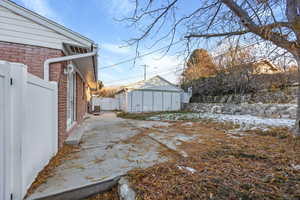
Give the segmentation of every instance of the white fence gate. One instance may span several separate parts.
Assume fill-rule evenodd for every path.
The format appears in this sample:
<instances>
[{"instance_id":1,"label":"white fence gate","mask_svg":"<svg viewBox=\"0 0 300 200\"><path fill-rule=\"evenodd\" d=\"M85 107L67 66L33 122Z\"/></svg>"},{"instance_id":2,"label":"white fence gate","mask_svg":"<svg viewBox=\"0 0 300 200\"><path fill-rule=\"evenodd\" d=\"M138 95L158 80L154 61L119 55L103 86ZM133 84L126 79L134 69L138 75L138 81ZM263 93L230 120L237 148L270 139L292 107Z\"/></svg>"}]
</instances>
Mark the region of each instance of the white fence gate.
<instances>
[{"instance_id":1,"label":"white fence gate","mask_svg":"<svg viewBox=\"0 0 300 200\"><path fill-rule=\"evenodd\" d=\"M0 181L1 185L0 190L0 199L9 199L18 200L23 198L27 190L38 174L49 161L57 152L58 148L57 103L57 84L53 82L48 82L41 79L28 73L26 65L0 61L0 138ZM2 179L2 173L4 173L4 179ZM6 120L11 119L11 122Z\"/></svg>"}]
</instances>

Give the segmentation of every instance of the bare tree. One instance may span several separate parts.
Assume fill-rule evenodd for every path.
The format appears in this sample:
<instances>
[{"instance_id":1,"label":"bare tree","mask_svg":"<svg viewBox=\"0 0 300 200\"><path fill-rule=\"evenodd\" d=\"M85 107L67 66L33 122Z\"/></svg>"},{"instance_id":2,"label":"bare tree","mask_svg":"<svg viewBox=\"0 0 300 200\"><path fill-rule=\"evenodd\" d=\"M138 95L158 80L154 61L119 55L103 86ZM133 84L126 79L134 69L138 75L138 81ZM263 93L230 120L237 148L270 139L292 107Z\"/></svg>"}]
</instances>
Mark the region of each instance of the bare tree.
<instances>
[{"instance_id":1,"label":"bare tree","mask_svg":"<svg viewBox=\"0 0 300 200\"><path fill-rule=\"evenodd\" d=\"M272 43L278 48L284 49L292 55L300 66L300 0L203 0L199 1L167 0L156 1L152 0L145 1L137 0L133 0L135 4L135 9L132 16L125 19L136 27L139 32L138 37L130 40L131 44L136 44L138 50L141 40L153 39L159 32L160 38L154 41L154 45L163 40L168 39L171 48L174 41L178 40L177 36L180 35L188 41L187 49L189 49L190 45L197 44L198 39L238 37L245 41L250 38L258 38ZM300 135L299 125L300 121L300 91L298 97L298 107L295 134ZM182 10L183 5L194 4L188 9Z\"/></svg>"},{"instance_id":2,"label":"bare tree","mask_svg":"<svg viewBox=\"0 0 300 200\"><path fill-rule=\"evenodd\" d=\"M215 63L217 63L219 72L220 70L225 70L226 72L226 69L245 64L248 64L257 60L258 58L254 55L253 51L254 47L250 46L246 48L242 48L238 45L232 44L230 43L227 45L228 47L224 53L215 57L214 56Z\"/></svg>"}]
</instances>

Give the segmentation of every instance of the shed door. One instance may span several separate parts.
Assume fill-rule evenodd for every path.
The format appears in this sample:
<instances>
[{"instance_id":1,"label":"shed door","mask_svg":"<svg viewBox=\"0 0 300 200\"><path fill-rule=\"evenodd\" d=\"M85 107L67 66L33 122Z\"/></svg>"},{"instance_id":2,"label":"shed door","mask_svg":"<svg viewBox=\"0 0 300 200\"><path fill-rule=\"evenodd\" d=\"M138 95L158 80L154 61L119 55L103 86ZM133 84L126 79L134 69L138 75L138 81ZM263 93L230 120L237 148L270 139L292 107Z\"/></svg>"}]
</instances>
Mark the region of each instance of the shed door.
<instances>
[{"instance_id":1,"label":"shed door","mask_svg":"<svg viewBox=\"0 0 300 200\"><path fill-rule=\"evenodd\" d=\"M10 108L9 102L10 92L10 82L9 69L9 65L4 64L0 64L0 199L9 199L10 193L10 174L9 170L11 169L10 162L11 153L10 148L10 139L9 141L10 135L9 126L10 112L9 108Z\"/></svg>"},{"instance_id":2,"label":"shed door","mask_svg":"<svg viewBox=\"0 0 300 200\"><path fill-rule=\"evenodd\" d=\"M143 100L142 91L133 91L131 92L132 94L132 99L131 97L132 103L132 112L142 112Z\"/></svg>"},{"instance_id":3,"label":"shed door","mask_svg":"<svg viewBox=\"0 0 300 200\"><path fill-rule=\"evenodd\" d=\"M153 111L153 92L151 91L143 91L143 112L149 112Z\"/></svg>"},{"instance_id":4,"label":"shed door","mask_svg":"<svg viewBox=\"0 0 300 200\"><path fill-rule=\"evenodd\" d=\"M180 93L173 93L172 96L172 110L180 110L181 106L180 99Z\"/></svg>"},{"instance_id":5,"label":"shed door","mask_svg":"<svg viewBox=\"0 0 300 200\"><path fill-rule=\"evenodd\" d=\"M163 92L158 91L154 91L156 92L153 92L153 111L163 111Z\"/></svg>"},{"instance_id":6,"label":"shed door","mask_svg":"<svg viewBox=\"0 0 300 200\"><path fill-rule=\"evenodd\" d=\"M172 109L172 93L170 92L164 92L163 95L163 103L164 109L162 110L167 111L171 111Z\"/></svg>"}]
</instances>

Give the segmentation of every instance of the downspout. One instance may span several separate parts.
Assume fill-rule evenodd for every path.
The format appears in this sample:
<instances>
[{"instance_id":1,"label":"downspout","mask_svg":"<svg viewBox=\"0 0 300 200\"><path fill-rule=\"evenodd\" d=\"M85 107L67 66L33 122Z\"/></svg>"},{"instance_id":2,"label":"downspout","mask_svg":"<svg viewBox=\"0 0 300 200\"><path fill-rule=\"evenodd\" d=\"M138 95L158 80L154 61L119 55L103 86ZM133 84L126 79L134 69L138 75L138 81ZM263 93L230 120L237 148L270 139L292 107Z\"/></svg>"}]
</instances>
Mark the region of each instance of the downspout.
<instances>
[{"instance_id":1,"label":"downspout","mask_svg":"<svg viewBox=\"0 0 300 200\"><path fill-rule=\"evenodd\" d=\"M91 57L97 55L97 51L93 51L93 52L83 54L79 54L67 56L55 58L52 58L45 60L44 65L44 80L49 81L50 78L49 77L50 64L61 62L73 60L82 58Z\"/></svg>"}]
</instances>

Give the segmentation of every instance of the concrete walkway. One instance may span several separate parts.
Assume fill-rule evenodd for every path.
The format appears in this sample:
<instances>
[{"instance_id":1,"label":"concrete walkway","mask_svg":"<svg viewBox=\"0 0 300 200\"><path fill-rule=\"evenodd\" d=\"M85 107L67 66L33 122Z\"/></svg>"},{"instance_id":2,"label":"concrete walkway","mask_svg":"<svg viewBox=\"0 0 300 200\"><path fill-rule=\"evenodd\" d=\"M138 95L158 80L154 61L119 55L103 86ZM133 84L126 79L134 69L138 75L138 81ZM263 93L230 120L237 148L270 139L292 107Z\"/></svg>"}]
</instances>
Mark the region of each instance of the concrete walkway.
<instances>
[{"instance_id":1,"label":"concrete walkway","mask_svg":"<svg viewBox=\"0 0 300 200\"><path fill-rule=\"evenodd\" d=\"M142 132L154 126L163 128L170 124L163 122L144 121L128 120L119 118L113 113L104 113L99 116L93 116L85 121L89 127L83 135L79 151L72 154L69 160L64 161L64 163L56 169L54 176L50 177L45 184L40 185L35 192L28 199L40 199L40 197L49 196L53 194L60 193L68 191L95 183L108 181L125 174L130 169L148 167L156 163L168 160L168 158L164 157L159 154L159 149L162 145L154 139L150 137L142 137L137 140L135 140Z\"/></svg>"}]
</instances>

